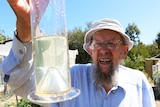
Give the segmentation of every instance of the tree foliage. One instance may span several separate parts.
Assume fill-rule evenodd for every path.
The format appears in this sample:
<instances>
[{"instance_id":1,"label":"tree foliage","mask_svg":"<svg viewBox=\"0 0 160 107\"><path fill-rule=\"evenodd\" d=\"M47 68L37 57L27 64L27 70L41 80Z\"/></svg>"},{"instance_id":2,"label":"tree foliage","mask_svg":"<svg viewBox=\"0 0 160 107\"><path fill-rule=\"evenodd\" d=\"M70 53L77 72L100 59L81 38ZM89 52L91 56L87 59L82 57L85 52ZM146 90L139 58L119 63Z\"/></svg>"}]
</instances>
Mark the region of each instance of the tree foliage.
<instances>
[{"instance_id":1,"label":"tree foliage","mask_svg":"<svg viewBox=\"0 0 160 107\"><path fill-rule=\"evenodd\" d=\"M150 58L156 56L158 54L158 50L157 45L158 44L154 43L150 45L146 45L141 42L139 38L140 31L137 25L133 23L132 24L128 24L128 28L127 26L125 33L130 37L133 42L134 40L134 45L132 49L129 51L128 55L124 61L124 65L129 67L132 68L137 69L143 71L145 71L145 60L146 58Z\"/></svg>"},{"instance_id":2,"label":"tree foliage","mask_svg":"<svg viewBox=\"0 0 160 107\"><path fill-rule=\"evenodd\" d=\"M147 47L145 44L141 43L137 44L139 45L134 45L133 47L129 52L125 60L124 61L124 65L131 68L137 69L143 71L145 70L145 59L151 56L150 55L148 52Z\"/></svg>"},{"instance_id":3,"label":"tree foliage","mask_svg":"<svg viewBox=\"0 0 160 107\"><path fill-rule=\"evenodd\" d=\"M0 41L2 41L6 40L6 36L3 34L5 33L4 30L0 30Z\"/></svg>"},{"instance_id":4,"label":"tree foliage","mask_svg":"<svg viewBox=\"0 0 160 107\"><path fill-rule=\"evenodd\" d=\"M139 43L140 41L139 37L140 31L136 24L134 23L130 24L132 23L129 23L126 29L125 33L128 35L129 35L130 39L136 43Z\"/></svg>"},{"instance_id":5,"label":"tree foliage","mask_svg":"<svg viewBox=\"0 0 160 107\"><path fill-rule=\"evenodd\" d=\"M159 55L160 48L159 50L158 45L155 41L153 44L147 45L147 47L146 47L150 56L148 57L152 57L157 55L158 53Z\"/></svg>"},{"instance_id":6,"label":"tree foliage","mask_svg":"<svg viewBox=\"0 0 160 107\"><path fill-rule=\"evenodd\" d=\"M84 37L87 30L83 31L79 28L75 28L72 32L68 32L69 42L69 49L72 50L78 49L78 54L76 58L76 63L87 63L91 61L91 59L89 55L84 51L83 47Z\"/></svg>"},{"instance_id":7,"label":"tree foliage","mask_svg":"<svg viewBox=\"0 0 160 107\"><path fill-rule=\"evenodd\" d=\"M127 26L125 33L130 37L133 42L134 40L134 45L132 49L129 51L128 55L124 61L123 63L124 65L129 67L132 68L137 69L143 71L145 71L145 59L148 58L153 57L158 54L158 50L157 45L158 44L154 43L150 45L146 45L141 42L139 38L140 31L137 25L133 23L132 24L128 24L128 28Z\"/></svg>"},{"instance_id":8,"label":"tree foliage","mask_svg":"<svg viewBox=\"0 0 160 107\"><path fill-rule=\"evenodd\" d=\"M160 48L160 31L157 35L157 39L155 40L158 45L159 50Z\"/></svg>"}]
</instances>

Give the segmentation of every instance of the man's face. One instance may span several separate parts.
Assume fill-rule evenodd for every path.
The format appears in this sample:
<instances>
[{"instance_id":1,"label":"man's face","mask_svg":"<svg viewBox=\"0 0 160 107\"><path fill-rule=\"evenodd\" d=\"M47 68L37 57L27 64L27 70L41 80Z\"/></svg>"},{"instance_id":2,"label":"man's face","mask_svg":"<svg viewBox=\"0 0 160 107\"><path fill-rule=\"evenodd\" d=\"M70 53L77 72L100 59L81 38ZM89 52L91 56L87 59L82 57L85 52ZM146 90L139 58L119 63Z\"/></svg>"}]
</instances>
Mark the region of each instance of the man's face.
<instances>
[{"instance_id":1,"label":"man's face","mask_svg":"<svg viewBox=\"0 0 160 107\"><path fill-rule=\"evenodd\" d=\"M92 42L89 49L89 52L92 58L93 62L93 63L95 66L93 70L94 79L99 80L96 82L99 82L103 84L111 84L111 85L115 84L116 78L116 76L117 68L121 60L125 58L128 52L128 45L124 45L123 41L120 34L116 32L109 30L101 30L99 31L98 31L94 34Z\"/></svg>"},{"instance_id":2,"label":"man's face","mask_svg":"<svg viewBox=\"0 0 160 107\"><path fill-rule=\"evenodd\" d=\"M94 34L93 39L90 50L90 54L92 58L94 64L98 66L100 68L101 72L106 73L112 68L110 67L115 67L117 68L121 60L124 59L128 52L128 46L124 44L120 34L114 31L108 30L102 30L98 31Z\"/></svg>"}]
</instances>

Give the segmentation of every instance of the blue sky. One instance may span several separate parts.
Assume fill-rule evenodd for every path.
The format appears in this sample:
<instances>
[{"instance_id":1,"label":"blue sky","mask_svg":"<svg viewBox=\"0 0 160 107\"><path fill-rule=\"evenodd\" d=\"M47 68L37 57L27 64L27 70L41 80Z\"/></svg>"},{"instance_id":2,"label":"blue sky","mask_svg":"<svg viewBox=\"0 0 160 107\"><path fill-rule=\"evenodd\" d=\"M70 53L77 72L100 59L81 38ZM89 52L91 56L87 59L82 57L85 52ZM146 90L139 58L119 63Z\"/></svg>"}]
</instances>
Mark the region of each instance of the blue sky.
<instances>
[{"instance_id":1,"label":"blue sky","mask_svg":"<svg viewBox=\"0 0 160 107\"><path fill-rule=\"evenodd\" d=\"M151 44L156 39L157 35L160 31L160 5L159 7L160 1L158 0L109 0L66 0L66 9L67 29L72 31L75 27L83 29L87 27L86 24L95 20L107 17L108 18L113 18L119 20L123 27L125 28L127 27L129 23L135 23L138 27L140 29L141 33L139 36L141 41L146 44ZM12 10L9 6L7 2L7 0L0 0L0 30L4 30L5 32L4 34L10 37L13 37L13 31L15 27L16 18Z\"/></svg>"}]
</instances>

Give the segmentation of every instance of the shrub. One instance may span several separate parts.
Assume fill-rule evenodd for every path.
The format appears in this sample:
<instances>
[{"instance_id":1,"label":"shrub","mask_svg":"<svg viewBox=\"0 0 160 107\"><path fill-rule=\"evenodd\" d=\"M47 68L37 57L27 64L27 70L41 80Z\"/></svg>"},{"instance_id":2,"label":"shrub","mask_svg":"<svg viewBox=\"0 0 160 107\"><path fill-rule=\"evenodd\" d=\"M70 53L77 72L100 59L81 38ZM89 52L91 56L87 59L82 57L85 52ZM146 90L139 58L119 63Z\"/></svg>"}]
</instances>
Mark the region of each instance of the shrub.
<instances>
[{"instance_id":1,"label":"shrub","mask_svg":"<svg viewBox=\"0 0 160 107\"><path fill-rule=\"evenodd\" d=\"M41 107L41 106L30 102L30 101L27 100L22 98L20 101L20 102L17 103L16 107Z\"/></svg>"}]
</instances>

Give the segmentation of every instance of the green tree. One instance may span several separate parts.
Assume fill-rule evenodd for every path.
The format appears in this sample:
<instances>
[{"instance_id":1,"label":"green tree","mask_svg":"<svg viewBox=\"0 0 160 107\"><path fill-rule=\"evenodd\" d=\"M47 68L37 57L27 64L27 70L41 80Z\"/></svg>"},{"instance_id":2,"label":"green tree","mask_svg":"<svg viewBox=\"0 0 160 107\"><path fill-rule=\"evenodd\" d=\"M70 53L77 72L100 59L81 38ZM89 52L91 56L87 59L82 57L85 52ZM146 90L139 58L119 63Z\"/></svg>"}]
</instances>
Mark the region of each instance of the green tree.
<instances>
[{"instance_id":1,"label":"green tree","mask_svg":"<svg viewBox=\"0 0 160 107\"><path fill-rule=\"evenodd\" d=\"M4 30L0 30L0 41L2 41L6 40L6 36L4 36L4 32L5 34Z\"/></svg>"},{"instance_id":2,"label":"green tree","mask_svg":"<svg viewBox=\"0 0 160 107\"><path fill-rule=\"evenodd\" d=\"M84 37L87 30L83 31L79 28L76 28L72 31L68 32L69 49L72 50L78 49L78 54L76 58L76 63L87 63L91 61L91 59L89 55L84 51L83 47Z\"/></svg>"},{"instance_id":3,"label":"green tree","mask_svg":"<svg viewBox=\"0 0 160 107\"><path fill-rule=\"evenodd\" d=\"M129 23L126 29L125 28L126 31L124 32L128 35L130 36L128 37L132 38L130 39L136 43L139 43L140 41L139 37L140 31L136 24L134 23L130 24L132 23Z\"/></svg>"},{"instance_id":4,"label":"green tree","mask_svg":"<svg viewBox=\"0 0 160 107\"><path fill-rule=\"evenodd\" d=\"M156 56L158 53L159 55L159 50L158 45L155 41L153 44L147 45L147 49L150 56L148 57L150 58Z\"/></svg>"},{"instance_id":5,"label":"green tree","mask_svg":"<svg viewBox=\"0 0 160 107\"><path fill-rule=\"evenodd\" d=\"M136 24L134 23L130 24L132 23L129 23L126 29L125 33L130 37L133 42L134 40L134 45L132 49L132 51L131 49L128 53L128 56L126 58L123 63L124 65L129 67L132 68L137 69L143 71L145 71L145 59L149 57L150 57L150 53L148 52L147 45L146 45L141 42L139 37L140 31Z\"/></svg>"},{"instance_id":6,"label":"green tree","mask_svg":"<svg viewBox=\"0 0 160 107\"><path fill-rule=\"evenodd\" d=\"M159 50L160 48L160 31L157 35L157 39L155 40L158 45Z\"/></svg>"},{"instance_id":7,"label":"green tree","mask_svg":"<svg viewBox=\"0 0 160 107\"><path fill-rule=\"evenodd\" d=\"M124 65L131 68L137 69L143 71L145 71L145 59L149 57L150 57L150 55L147 49L147 46L141 42L139 43L137 44L139 45L134 45L132 49L129 51L128 55L124 61Z\"/></svg>"},{"instance_id":8,"label":"green tree","mask_svg":"<svg viewBox=\"0 0 160 107\"><path fill-rule=\"evenodd\" d=\"M158 42L159 41L160 43L160 34L158 35L159 39L156 39L158 40L154 43L150 45L146 45L141 42L138 35L140 34L140 31L137 26L133 23L134 24L128 24L128 28L127 26L125 33L128 34L132 41L134 41L134 45L132 49L132 50L129 51L128 55L124 61L123 64L126 66L136 69L143 71L145 71L145 62L146 58L150 58L156 56L159 52L158 46L156 42Z\"/></svg>"}]
</instances>

